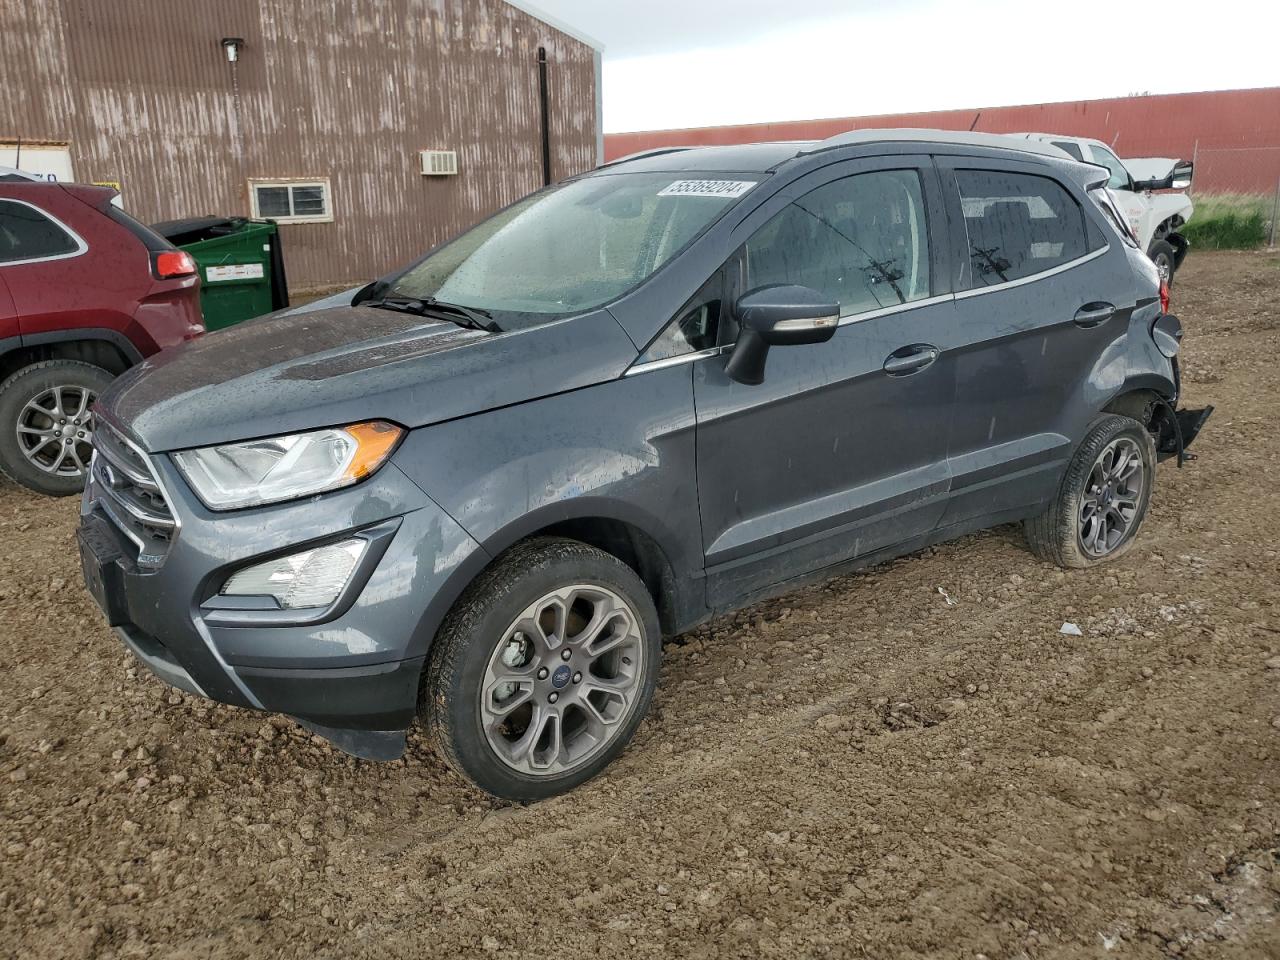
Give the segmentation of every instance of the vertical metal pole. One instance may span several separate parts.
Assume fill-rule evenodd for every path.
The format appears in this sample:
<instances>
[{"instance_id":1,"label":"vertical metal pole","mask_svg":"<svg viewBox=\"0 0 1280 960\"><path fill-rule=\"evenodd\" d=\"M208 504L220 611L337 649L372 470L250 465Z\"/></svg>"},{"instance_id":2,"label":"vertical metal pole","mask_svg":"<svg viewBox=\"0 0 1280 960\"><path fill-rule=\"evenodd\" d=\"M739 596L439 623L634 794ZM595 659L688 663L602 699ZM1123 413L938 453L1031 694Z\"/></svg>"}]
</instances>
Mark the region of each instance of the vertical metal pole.
<instances>
[{"instance_id":1,"label":"vertical metal pole","mask_svg":"<svg viewBox=\"0 0 1280 960\"><path fill-rule=\"evenodd\" d=\"M544 47L538 47L539 88L541 123L541 147L544 185L550 185L552 181L550 147L548 69L546 51Z\"/></svg>"},{"instance_id":2,"label":"vertical metal pole","mask_svg":"<svg viewBox=\"0 0 1280 960\"><path fill-rule=\"evenodd\" d=\"M1280 178L1277 183L1275 196L1273 202L1273 210L1270 225L1268 246L1274 248L1275 245L1277 224L1277 219L1280 219Z\"/></svg>"},{"instance_id":3,"label":"vertical metal pole","mask_svg":"<svg viewBox=\"0 0 1280 960\"><path fill-rule=\"evenodd\" d=\"M1187 193L1188 197L1192 196L1192 192L1194 184L1194 169L1196 165L1198 157L1198 138L1194 141L1192 162L1193 168L1193 182L1188 186Z\"/></svg>"}]
</instances>

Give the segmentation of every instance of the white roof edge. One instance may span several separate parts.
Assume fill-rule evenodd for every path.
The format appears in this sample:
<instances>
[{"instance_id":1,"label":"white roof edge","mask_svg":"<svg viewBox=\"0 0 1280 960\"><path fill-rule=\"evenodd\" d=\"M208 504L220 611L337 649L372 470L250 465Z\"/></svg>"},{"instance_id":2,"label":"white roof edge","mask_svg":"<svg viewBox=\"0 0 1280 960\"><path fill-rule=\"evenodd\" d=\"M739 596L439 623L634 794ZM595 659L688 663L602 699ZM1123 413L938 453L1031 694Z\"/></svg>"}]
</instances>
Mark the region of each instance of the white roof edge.
<instances>
[{"instance_id":1,"label":"white roof edge","mask_svg":"<svg viewBox=\"0 0 1280 960\"><path fill-rule=\"evenodd\" d=\"M592 48L598 52L602 52L606 48L602 42L569 25L562 20L548 14L535 5L522 0L504 0L510 5L550 26L556 30L567 35Z\"/></svg>"}]
</instances>

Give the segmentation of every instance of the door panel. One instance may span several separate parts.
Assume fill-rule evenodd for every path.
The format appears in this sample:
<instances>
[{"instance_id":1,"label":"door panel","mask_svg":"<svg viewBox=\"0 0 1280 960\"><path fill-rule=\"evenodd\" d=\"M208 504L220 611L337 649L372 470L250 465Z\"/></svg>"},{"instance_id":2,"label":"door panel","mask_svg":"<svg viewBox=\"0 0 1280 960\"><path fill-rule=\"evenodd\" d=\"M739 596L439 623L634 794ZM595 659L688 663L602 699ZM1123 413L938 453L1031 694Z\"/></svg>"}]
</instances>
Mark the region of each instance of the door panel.
<instances>
[{"instance_id":1,"label":"door panel","mask_svg":"<svg viewBox=\"0 0 1280 960\"><path fill-rule=\"evenodd\" d=\"M797 222L744 222L745 235L780 242L788 260L785 279L762 268L769 259L747 244L740 262L740 280L730 299L761 282L808 282L852 310L826 344L770 348L763 384L744 387L725 376L725 355L701 359L695 363L699 498L706 555L708 604L719 610L774 584L929 533L944 511L949 475L945 454L948 422L955 389L954 364L945 349L929 360L923 352L949 340L954 310L948 294L937 295L937 284L947 285L946 269L894 246L893 236L904 227L899 206L892 224L868 215L865 192L853 194L856 210L809 209ZM930 162L898 159L847 164L786 190L802 202L819 186L858 174L908 168L921 177L929 230L943 218ZM841 237L835 250L806 245L802 225L815 213L822 230L835 229ZM932 267L931 286L911 279L906 260ZM914 302L881 308L871 298L917 296ZM917 358L890 372L885 363L910 353ZM837 254L846 242L863 254ZM869 272L855 263L864 254L873 267ZM862 226L876 230L856 236Z\"/></svg>"},{"instance_id":2,"label":"door panel","mask_svg":"<svg viewBox=\"0 0 1280 960\"><path fill-rule=\"evenodd\" d=\"M16 338L20 335L17 315L2 274L0 274L0 343L11 338Z\"/></svg>"},{"instance_id":3,"label":"door panel","mask_svg":"<svg viewBox=\"0 0 1280 960\"><path fill-rule=\"evenodd\" d=\"M112 223L59 189L56 193L41 194L39 203L8 199L0 200L0 220L9 224L7 242L0 245L0 270L8 285L24 336L36 336L73 327L104 328L128 334L137 299L152 283L147 251L139 242L120 243Z\"/></svg>"}]
</instances>

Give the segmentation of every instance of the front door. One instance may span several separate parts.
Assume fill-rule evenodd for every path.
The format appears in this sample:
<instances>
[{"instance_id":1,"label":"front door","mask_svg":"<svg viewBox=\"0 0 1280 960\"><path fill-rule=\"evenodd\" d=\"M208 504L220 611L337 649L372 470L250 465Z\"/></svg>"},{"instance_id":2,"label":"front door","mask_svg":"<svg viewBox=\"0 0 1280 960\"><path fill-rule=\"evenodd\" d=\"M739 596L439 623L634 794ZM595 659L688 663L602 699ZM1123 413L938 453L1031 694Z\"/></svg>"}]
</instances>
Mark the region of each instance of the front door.
<instances>
[{"instance_id":1,"label":"front door","mask_svg":"<svg viewBox=\"0 0 1280 960\"><path fill-rule=\"evenodd\" d=\"M729 303L746 291L768 284L803 284L840 302L842 319L833 339L825 344L771 348L762 385L745 386L727 378L724 354L696 361L694 379L697 428L697 472L709 605L721 610L767 587L931 533L942 513L948 488L946 438L955 381L952 358L940 348L954 319L940 241L945 222L935 171L928 157L900 157L838 164L815 173L782 192L745 219L734 238L743 242L729 265Z\"/></svg>"}]
</instances>

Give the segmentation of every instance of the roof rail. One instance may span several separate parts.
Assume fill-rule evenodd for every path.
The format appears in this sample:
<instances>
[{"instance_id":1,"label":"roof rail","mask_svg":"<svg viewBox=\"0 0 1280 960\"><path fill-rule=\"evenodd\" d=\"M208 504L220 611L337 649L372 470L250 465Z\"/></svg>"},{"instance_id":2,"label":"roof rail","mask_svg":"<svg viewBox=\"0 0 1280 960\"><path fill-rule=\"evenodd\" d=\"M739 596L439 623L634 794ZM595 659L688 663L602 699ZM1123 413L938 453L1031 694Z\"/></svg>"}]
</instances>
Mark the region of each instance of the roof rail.
<instances>
[{"instance_id":1,"label":"roof rail","mask_svg":"<svg viewBox=\"0 0 1280 960\"><path fill-rule=\"evenodd\" d=\"M653 148L632 153L598 165L595 169L601 169L615 165L640 159L696 149L694 146L671 146L665 147Z\"/></svg>"},{"instance_id":2,"label":"roof rail","mask_svg":"<svg viewBox=\"0 0 1280 960\"><path fill-rule=\"evenodd\" d=\"M800 152L806 154L843 146L877 142L909 142L940 143L967 146L977 146L1033 153L1066 160L1069 156L1059 149L1048 144L1021 138L1015 135L919 128L875 129L869 128L846 131L818 142Z\"/></svg>"}]
</instances>

